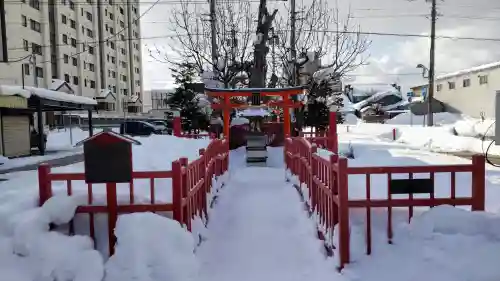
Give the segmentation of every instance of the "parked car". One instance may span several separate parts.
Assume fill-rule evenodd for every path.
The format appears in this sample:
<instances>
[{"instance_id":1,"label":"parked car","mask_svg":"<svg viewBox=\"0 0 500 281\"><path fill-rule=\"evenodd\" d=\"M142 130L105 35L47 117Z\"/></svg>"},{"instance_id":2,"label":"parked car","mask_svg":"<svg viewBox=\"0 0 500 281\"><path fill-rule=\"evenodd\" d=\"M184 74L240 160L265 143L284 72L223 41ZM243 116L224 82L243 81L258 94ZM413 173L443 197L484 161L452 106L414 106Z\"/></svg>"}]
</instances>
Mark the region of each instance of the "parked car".
<instances>
[{"instance_id":1,"label":"parked car","mask_svg":"<svg viewBox=\"0 0 500 281\"><path fill-rule=\"evenodd\" d=\"M120 126L120 134L126 134L134 136L148 136L152 134L162 134L162 132L161 128L147 122L141 121L124 121Z\"/></svg>"},{"instance_id":2,"label":"parked car","mask_svg":"<svg viewBox=\"0 0 500 281\"><path fill-rule=\"evenodd\" d=\"M160 127L162 131L170 135L172 135L173 131L172 124L170 124L166 121L162 120L153 120L155 121L151 121L147 122L150 123L158 127L159 129Z\"/></svg>"}]
</instances>

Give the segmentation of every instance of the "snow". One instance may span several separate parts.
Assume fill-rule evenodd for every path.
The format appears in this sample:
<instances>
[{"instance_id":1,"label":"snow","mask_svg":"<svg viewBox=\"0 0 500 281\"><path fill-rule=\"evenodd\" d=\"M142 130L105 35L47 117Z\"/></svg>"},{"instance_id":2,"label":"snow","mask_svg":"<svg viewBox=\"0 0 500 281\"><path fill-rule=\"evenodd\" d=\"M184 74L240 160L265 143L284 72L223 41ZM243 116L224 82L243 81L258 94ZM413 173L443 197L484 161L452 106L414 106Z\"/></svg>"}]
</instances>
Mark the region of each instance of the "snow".
<instances>
[{"instance_id":1,"label":"snow","mask_svg":"<svg viewBox=\"0 0 500 281\"><path fill-rule=\"evenodd\" d=\"M400 125L421 125L425 124L424 119L425 121L426 115L415 115L410 112L406 112L398 115L391 119L385 122L387 124ZM444 112L442 113L435 113L433 116L435 125L446 125L453 124L461 119L460 115Z\"/></svg>"},{"instance_id":2,"label":"snow","mask_svg":"<svg viewBox=\"0 0 500 281\"><path fill-rule=\"evenodd\" d=\"M240 116L256 116L263 117L271 115L269 114L271 113L267 110L259 107L260 108L249 108L239 111L238 114Z\"/></svg>"},{"instance_id":3,"label":"snow","mask_svg":"<svg viewBox=\"0 0 500 281\"><path fill-rule=\"evenodd\" d=\"M247 118L241 117L236 117L232 119L230 126L239 126L249 124L249 120Z\"/></svg>"},{"instance_id":4,"label":"snow","mask_svg":"<svg viewBox=\"0 0 500 281\"><path fill-rule=\"evenodd\" d=\"M398 280L402 281L419 280L428 280L432 281L445 280L456 281L477 280L482 281L497 280L500 275L500 269L495 261L496 254L500 249L500 216L478 212L474 213L449 206L438 206L415 217L410 224L402 223L396 227L392 246L385 242L383 237L376 237L381 240L374 243L379 248L370 256L363 255L355 264L348 265L342 273L351 280ZM353 232L361 231L362 225L355 225ZM379 220L383 216L379 213L373 220ZM363 236L359 235L356 239L363 241Z\"/></svg>"},{"instance_id":5,"label":"snow","mask_svg":"<svg viewBox=\"0 0 500 281\"><path fill-rule=\"evenodd\" d=\"M267 168L249 167L236 170L227 184L213 212L208 229L208 240L200 246L196 253L201 265L200 275L204 281L220 281L239 280L243 281L258 280L312 280L344 280L336 271L334 264L323 256L321 241L317 239L315 224L309 219L298 194L292 186L284 181L284 170L280 168Z\"/></svg>"},{"instance_id":6,"label":"snow","mask_svg":"<svg viewBox=\"0 0 500 281\"><path fill-rule=\"evenodd\" d=\"M31 96L31 93L28 91L22 88L23 87L4 85L0 85L0 96L13 96L15 95L23 97L27 99L28 98Z\"/></svg>"},{"instance_id":7,"label":"snow","mask_svg":"<svg viewBox=\"0 0 500 281\"><path fill-rule=\"evenodd\" d=\"M78 204L77 198L64 196L56 196L47 201L43 207L26 211L11 217L2 217L1 233L0 238L0 271L4 279L9 281L54 280L97 281L102 280L103 272L102 257L93 248L93 243L89 237L81 236L66 236L57 232L49 231L49 223L61 224L66 223L71 219Z\"/></svg>"},{"instance_id":8,"label":"snow","mask_svg":"<svg viewBox=\"0 0 500 281\"><path fill-rule=\"evenodd\" d=\"M465 69L450 73L442 75L436 77L436 80L443 80L463 75L467 75L475 72L479 72L491 69L500 67L500 61L499 61L497 62L496 62L485 64L478 66Z\"/></svg>"},{"instance_id":9,"label":"snow","mask_svg":"<svg viewBox=\"0 0 500 281\"><path fill-rule=\"evenodd\" d=\"M75 103L78 104L97 105L97 101L93 99L81 96L78 96L61 92L50 90L42 88L38 88L29 86L25 86L25 89L31 92L31 94L37 96L41 98L58 101Z\"/></svg>"},{"instance_id":10,"label":"snow","mask_svg":"<svg viewBox=\"0 0 500 281\"><path fill-rule=\"evenodd\" d=\"M137 213L133 214L120 216L115 229L115 235L117 239L116 253L106 262L106 276L105 281L131 281L135 280L150 281L170 280L175 281L195 281L197 277L198 262L193 252L196 245L194 240L190 233L186 230L176 221L151 213Z\"/></svg>"},{"instance_id":11,"label":"snow","mask_svg":"<svg viewBox=\"0 0 500 281\"><path fill-rule=\"evenodd\" d=\"M215 207L209 211L208 228L206 218L196 218L193 222L193 233L189 233L176 222L161 215L150 213L125 214L119 217L115 231L117 239L116 254L106 261L89 237L78 235L70 237L56 231L49 231L49 222L60 225L72 219L77 205L85 204L86 185L75 182L73 188L74 196L64 196L65 183L54 183L55 195L40 208L36 208L38 188L36 171L5 175L9 180L0 184L0 272L5 280L16 281L51 280L94 281L144 280L149 281L309 280L360 281L370 280L491 281L500 279L500 270L496 257L500 249L500 169L486 166L486 212L473 213L449 206L415 209L415 215L408 225L406 209L393 209L394 244L386 244L387 213L385 208L372 209L372 256L365 255L365 210L352 210L350 223L352 263L348 264L340 275L336 270L338 253L331 257L325 257L323 242L318 239L316 216L309 217L297 192L285 179L282 148L268 148L268 167L246 167L244 147L230 153L230 172L215 182L215 192L208 197L210 201L215 198ZM444 114L437 116L440 126L430 128L406 124L410 116L403 115L392 124L367 124L346 113L347 125L339 125L338 131L341 149L347 145L354 147L355 159L348 159L350 167L369 166L433 165L470 163L470 160L431 152L436 151L472 149L482 141L471 136L484 131L491 122ZM191 159L198 158L198 150L208 144L208 140L182 139L164 135L136 138L143 145L133 146L134 170L169 170L171 161L183 155ZM373 175L371 198L384 198L387 194L387 176ZM350 198L365 198L364 176L349 176ZM470 173L457 173L457 196L470 195ZM436 174L436 198L449 196L449 176ZM171 191L169 180L156 182L157 201L170 201ZM134 185L137 201L149 201L149 183L138 181ZM50 133L54 146L68 147L67 132ZM84 169L82 163L53 169L57 172L79 172ZM128 189L118 186L119 203L129 196ZM103 191L96 185L95 200L103 202ZM327 242L335 243L336 235L335 231L326 235ZM86 132L77 132L73 138L80 140L86 137ZM331 153L321 149L317 152L325 158ZM391 137L393 128L397 130L396 142ZM462 132L453 136L453 130ZM395 175L400 179L408 175ZM96 230L102 231L98 223Z\"/></svg>"}]
</instances>

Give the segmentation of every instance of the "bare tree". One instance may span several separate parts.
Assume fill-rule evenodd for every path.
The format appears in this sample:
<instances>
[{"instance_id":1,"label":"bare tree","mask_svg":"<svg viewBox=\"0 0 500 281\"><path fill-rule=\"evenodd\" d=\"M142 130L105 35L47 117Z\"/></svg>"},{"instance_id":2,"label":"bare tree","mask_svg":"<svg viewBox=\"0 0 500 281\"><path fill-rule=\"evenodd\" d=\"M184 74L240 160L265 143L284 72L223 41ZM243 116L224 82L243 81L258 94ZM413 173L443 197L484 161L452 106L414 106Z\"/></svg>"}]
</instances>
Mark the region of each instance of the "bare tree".
<instances>
[{"instance_id":1,"label":"bare tree","mask_svg":"<svg viewBox=\"0 0 500 281\"><path fill-rule=\"evenodd\" d=\"M334 1L328 0L313 0L306 4L302 3L297 7L298 15L296 41L295 43L300 59L295 63L297 72L308 60L307 53L314 52L315 59L321 59L324 63L319 69L328 69L328 73L334 73L337 79L365 64L368 58L366 53L371 43L366 36L361 34L360 30L360 26L352 23L352 15L350 11L342 17L338 8L333 8L329 6ZM286 14L277 18L275 25L280 37L280 45L279 50L283 65L283 75L288 85L292 85L293 81L289 79L291 73L289 57L289 48L288 44L290 36L290 18Z\"/></svg>"},{"instance_id":2,"label":"bare tree","mask_svg":"<svg viewBox=\"0 0 500 281\"><path fill-rule=\"evenodd\" d=\"M258 20L256 32L256 40L254 44L254 62L252 68L250 80L250 88L264 88L266 84L267 64L266 56L269 52L269 49L267 45L269 40L269 33L278 10L276 8L271 15L267 8L267 0L260 0L258 16Z\"/></svg>"},{"instance_id":3,"label":"bare tree","mask_svg":"<svg viewBox=\"0 0 500 281\"><path fill-rule=\"evenodd\" d=\"M218 49L216 62L213 62L211 52L211 40L210 23L208 17L208 11L197 5L193 5L187 0L181 0L178 6L170 11L171 30L177 35L168 43L173 55L159 54L156 49L150 50L150 55L158 61L173 64L188 61L195 65L198 72L201 74L213 68L216 76L212 78L221 82L225 88L233 87L239 82L248 83L246 75L250 69L252 56L251 49L252 36L251 32L256 16L252 15L249 1L240 2L228 0L217 1L216 13L217 45Z\"/></svg>"}]
</instances>

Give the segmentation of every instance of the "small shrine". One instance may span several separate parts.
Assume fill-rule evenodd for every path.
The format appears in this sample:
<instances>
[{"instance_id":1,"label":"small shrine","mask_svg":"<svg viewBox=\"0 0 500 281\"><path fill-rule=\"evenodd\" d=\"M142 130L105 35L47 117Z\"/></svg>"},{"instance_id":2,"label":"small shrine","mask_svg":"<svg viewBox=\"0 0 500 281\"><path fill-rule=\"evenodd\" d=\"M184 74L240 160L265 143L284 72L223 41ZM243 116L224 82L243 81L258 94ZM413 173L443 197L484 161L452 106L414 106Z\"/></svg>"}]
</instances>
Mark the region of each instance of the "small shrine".
<instances>
[{"instance_id":1,"label":"small shrine","mask_svg":"<svg viewBox=\"0 0 500 281\"><path fill-rule=\"evenodd\" d=\"M205 88L205 92L210 96L220 100L220 103L213 103L211 107L215 110L222 110L223 129L224 138L229 140L230 134L230 115L233 110L237 109L237 116L243 117L249 120L248 130L246 136L247 163L254 165L266 165L267 161L267 146L269 142L269 138L263 127L264 122L268 121L272 117L269 107L279 107L283 108L283 133L284 137L291 137L291 122L290 109L301 107L303 103L297 102L292 100L292 96L302 94L305 87L291 87L289 88L268 88L264 89L258 88L226 89L219 89ZM231 101L231 97L246 97L248 103L236 104ZM276 97L266 102L263 101L263 97Z\"/></svg>"}]
</instances>

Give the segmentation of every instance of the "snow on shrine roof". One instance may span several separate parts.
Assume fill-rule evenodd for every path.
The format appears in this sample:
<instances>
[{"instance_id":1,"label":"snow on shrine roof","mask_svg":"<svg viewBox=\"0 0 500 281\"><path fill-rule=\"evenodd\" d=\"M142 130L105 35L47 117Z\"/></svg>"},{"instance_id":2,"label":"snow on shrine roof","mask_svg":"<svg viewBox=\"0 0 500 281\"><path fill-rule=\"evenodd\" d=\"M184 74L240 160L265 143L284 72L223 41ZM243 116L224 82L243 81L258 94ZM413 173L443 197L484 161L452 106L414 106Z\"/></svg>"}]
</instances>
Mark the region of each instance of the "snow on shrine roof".
<instances>
[{"instance_id":1,"label":"snow on shrine roof","mask_svg":"<svg viewBox=\"0 0 500 281\"><path fill-rule=\"evenodd\" d=\"M77 96L72 94L65 93L42 88L34 88L36 87L25 86L25 89L32 93L31 94L43 99L53 100L55 101L68 102L78 104L97 105L97 101L93 99L81 96ZM20 86L12 86L14 87L23 88Z\"/></svg>"},{"instance_id":2,"label":"snow on shrine roof","mask_svg":"<svg viewBox=\"0 0 500 281\"><path fill-rule=\"evenodd\" d=\"M83 145L86 142L96 138L97 137L103 134L108 134L132 144L141 145L141 142L138 141L130 137L123 135L120 134L108 129L109 130L104 130L83 140L75 144L75 147Z\"/></svg>"},{"instance_id":3,"label":"snow on shrine roof","mask_svg":"<svg viewBox=\"0 0 500 281\"><path fill-rule=\"evenodd\" d=\"M231 122L230 126L239 126L249 124L249 120L247 118L241 117L235 117L237 118L233 118Z\"/></svg>"},{"instance_id":4,"label":"snow on shrine roof","mask_svg":"<svg viewBox=\"0 0 500 281\"><path fill-rule=\"evenodd\" d=\"M250 107L239 112L238 116L258 116L262 117L266 116L270 116L270 112L267 110L263 108L254 108Z\"/></svg>"},{"instance_id":5,"label":"snow on shrine roof","mask_svg":"<svg viewBox=\"0 0 500 281\"><path fill-rule=\"evenodd\" d=\"M0 85L0 96L15 96L15 95L23 97L27 99L31 96L31 93L27 90L23 89L23 88L18 86Z\"/></svg>"},{"instance_id":6,"label":"snow on shrine roof","mask_svg":"<svg viewBox=\"0 0 500 281\"><path fill-rule=\"evenodd\" d=\"M241 92L279 92L291 90L302 90L306 89L306 86L297 86L297 87L277 88L243 88L235 89L215 88L211 88L205 87L205 91L214 92L236 92L234 93Z\"/></svg>"}]
</instances>

